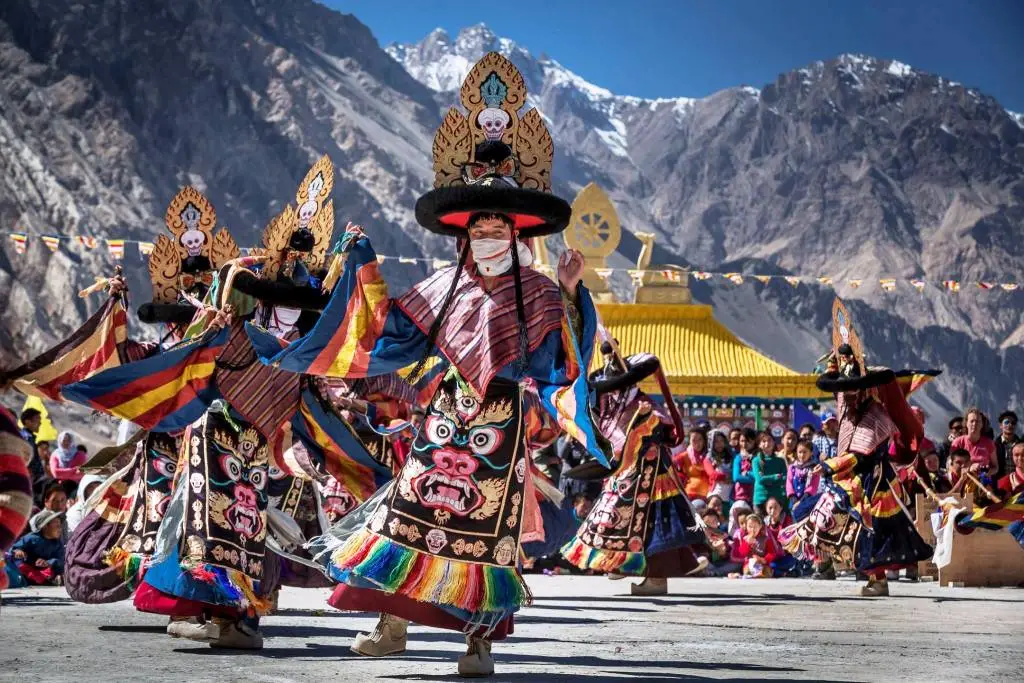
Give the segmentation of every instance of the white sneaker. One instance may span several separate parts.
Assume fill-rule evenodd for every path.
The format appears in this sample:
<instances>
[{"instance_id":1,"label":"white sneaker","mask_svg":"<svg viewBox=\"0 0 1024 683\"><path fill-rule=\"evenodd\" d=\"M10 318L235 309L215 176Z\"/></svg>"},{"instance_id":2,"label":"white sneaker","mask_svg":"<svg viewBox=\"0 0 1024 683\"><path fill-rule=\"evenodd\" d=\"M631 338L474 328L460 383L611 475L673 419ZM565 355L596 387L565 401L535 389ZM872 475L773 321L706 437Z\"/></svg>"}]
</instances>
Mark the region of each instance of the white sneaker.
<instances>
[{"instance_id":1,"label":"white sneaker","mask_svg":"<svg viewBox=\"0 0 1024 683\"><path fill-rule=\"evenodd\" d=\"M382 613L374 630L370 635L359 633L350 649L356 654L373 657L381 657L401 653L406 650L408 621L388 614Z\"/></svg>"},{"instance_id":2,"label":"white sneaker","mask_svg":"<svg viewBox=\"0 0 1024 683\"><path fill-rule=\"evenodd\" d=\"M467 653L458 659L458 676L463 677L486 677L494 674L494 662L491 652L491 642L485 639L467 636Z\"/></svg>"},{"instance_id":3,"label":"white sneaker","mask_svg":"<svg viewBox=\"0 0 1024 683\"><path fill-rule=\"evenodd\" d=\"M181 618L172 616L166 630L167 634L175 638L182 638L202 642L211 642L217 640L220 635L220 627L212 621L201 622L195 617Z\"/></svg>"}]
</instances>

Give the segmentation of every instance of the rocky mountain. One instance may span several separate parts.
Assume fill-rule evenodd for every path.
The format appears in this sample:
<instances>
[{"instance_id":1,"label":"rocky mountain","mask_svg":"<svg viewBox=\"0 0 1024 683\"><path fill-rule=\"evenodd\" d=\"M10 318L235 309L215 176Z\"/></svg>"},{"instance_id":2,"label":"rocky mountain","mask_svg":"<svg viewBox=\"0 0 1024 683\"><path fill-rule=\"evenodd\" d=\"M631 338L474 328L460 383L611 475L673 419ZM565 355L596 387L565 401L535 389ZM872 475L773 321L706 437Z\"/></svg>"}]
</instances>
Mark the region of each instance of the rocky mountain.
<instances>
[{"instance_id":1,"label":"rocky mountain","mask_svg":"<svg viewBox=\"0 0 1024 683\"><path fill-rule=\"evenodd\" d=\"M904 283L892 294L867 285L852 291L845 279L880 277L1012 281L1023 268L1016 244L1024 191L1024 121L981 92L888 60L849 55L780 75L773 84L731 88L704 98L644 99L612 93L478 25L453 38L436 30L419 43L382 48L360 21L307 0L102 0L25 0L0 7L0 230L152 239L162 228L163 211L179 185L191 182L207 193L240 245L255 245L263 225L293 194L311 161L326 152L336 164L335 207L340 224L350 217L366 226L381 254L448 256L452 245L415 227L413 201L431 183L430 143L436 126L470 65L487 50L496 49L516 62L556 138L555 190L568 197L593 180L613 195L628 230L658 233L657 262L688 263L705 270L832 276L852 305L873 357L889 362L942 367L947 372L925 401L938 412L976 402L991 411L1023 395L1018 341L1024 336L1023 294L969 289L953 296L930 285L921 295ZM52 256L36 238L25 255L16 255L6 238L0 254L0 362L26 356L72 330L97 303L74 299L73 292L112 265L104 253L65 244ZM710 282L693 287L698 298L715 303L719 316L749 343L793 367L808 369L823 349L832 291L811 281L802 285ZM424 273L420 266L397 264L385 272L398 289ZM136 301L148 295L139 258L131 246L124 265L135 277ZM634 259L638 243L627 235L614 265Z\"/></svg>"},{"instance_id":2,"label":"rocky mountain","mask_svg":"<svg viewBox=\"0 0 1024 683\"><path fill-rule=\"evenodd\" d=\"M947 373L923 401L939 413L974 402L993 410L1021 396L1019 341L1024 334L1020 292L979 291L973 281L1016 282L1022 264L1019 225L1024 215L1024 120L979 91L895 61L848 54L786 73L759 88L743 85L702 98L645 99L614 94L588 82L549 57L534 58L527 50L479 25L462 31L455 39L438 29L417 44L388 46L388 52L447 103L473 60L489 49L508 55L524 71L533 99L552 125L559 157L555 175L570 193L592 178L610 192L629 228L657 232L663 258L705 270L834 277L838 292L850 300L873 357L885 362L941 367ZM794 368L808 368L822 347L833 292L808 277L796 289L784 283L696 286L697 295L715 303L718 315L745 340ZM874 284L880 276L900 278L896 292L886 293ZM947 279L966 280L960 294L945 292L939 283ZM906 281L921 278L929 283L921 294ZM850 287L849 279L864 280L861 288Z\"/></svg>"}]
</instances>

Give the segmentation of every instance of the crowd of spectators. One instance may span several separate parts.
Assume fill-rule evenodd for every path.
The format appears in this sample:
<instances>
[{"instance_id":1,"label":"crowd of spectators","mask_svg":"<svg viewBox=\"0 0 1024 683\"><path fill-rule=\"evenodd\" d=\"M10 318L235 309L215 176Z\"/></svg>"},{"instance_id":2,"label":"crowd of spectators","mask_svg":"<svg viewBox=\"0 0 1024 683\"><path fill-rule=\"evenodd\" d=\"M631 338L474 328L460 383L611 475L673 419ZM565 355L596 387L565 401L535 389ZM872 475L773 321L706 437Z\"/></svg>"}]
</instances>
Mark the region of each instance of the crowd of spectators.
<instances>
[{"instance_id":1,"label":"crowd of spectators","mask_svg":"<svg viewBox=\"0 0 1024 683\"><path fill-rule=\"evenodd\" d=\"M39 438L42 416L38 410L29 407L20 414L21 436L31 445L32 453L28 468L32 480L33 508L26 532L16 541L6 557L5 570L11 587L30 585L61 585L63 581L65 548L70 532L83 516L85 500L102 480L96 476L84 480L80 468L88 459L87 447L79 443L72 432L62 431L54 443Z\"/></svg>"},{"instance_id":2,"label":"crowd of spectators","mask_svg":"<svg viewBox=\"0 0 1024 683\"><path fill-rule=\"evenodd\" d=\"M673 451L673 464L696 511L705 522L708 547L702 550L708 559L707 576L755 577L808 576L818 579L835 579L836 573L829 562L816 566L789 556L779 542L779 531L810 513L824 482L817 464L838 455L839 418L830 408L820 413L820 427L808 423L785 430L778 439L769 432L747 428L713 429L704 423L693 428ZM1024 487L1024 437L1018 434L1018 417L1013 411L1005 411L998 417L998 434L980 409L972 408L948 421L948 437L939 445L926 438L919 446L919 460L911 467L897 468L909 492L924 492L924 486L937 494L971 495L978 506L992 502L985 490L1000 498ZM600 482L583 482L565 477L568 470L579 464L579 450L563 446L551 460L555 470L552 474L574 511L574 521L581 521L600 492ZM918 407L911 408L923 424L927 416ZM911 569L906 575L913 580L917 576ZM565 565L556 561L552 564L570 571Z\"/></svg>"}]
</instances>

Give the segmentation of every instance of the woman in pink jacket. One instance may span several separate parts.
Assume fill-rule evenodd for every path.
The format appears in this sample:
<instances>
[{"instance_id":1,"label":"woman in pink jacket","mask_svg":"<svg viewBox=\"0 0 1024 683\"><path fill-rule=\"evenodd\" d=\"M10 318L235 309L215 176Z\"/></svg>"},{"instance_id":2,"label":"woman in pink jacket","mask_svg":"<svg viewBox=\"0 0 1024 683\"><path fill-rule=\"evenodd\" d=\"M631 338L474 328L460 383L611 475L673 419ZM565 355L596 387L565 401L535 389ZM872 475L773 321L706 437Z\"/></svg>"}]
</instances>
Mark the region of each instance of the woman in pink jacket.
<instances>
[{"instance_id":1,"label":"woman in pink jacket","mask_svg":"<svg viewBox=\"0 0 1024 683\"><path fill-rule=\"evenodd\" d=\"M75 435L69 431L63 431L58 435L57 447L50 456L50 468L53 478L60 481L65 480L79 482L83 475L78 468L87 461L88 457L85 451L76 451Z\"/></svg>"}]
</instances>

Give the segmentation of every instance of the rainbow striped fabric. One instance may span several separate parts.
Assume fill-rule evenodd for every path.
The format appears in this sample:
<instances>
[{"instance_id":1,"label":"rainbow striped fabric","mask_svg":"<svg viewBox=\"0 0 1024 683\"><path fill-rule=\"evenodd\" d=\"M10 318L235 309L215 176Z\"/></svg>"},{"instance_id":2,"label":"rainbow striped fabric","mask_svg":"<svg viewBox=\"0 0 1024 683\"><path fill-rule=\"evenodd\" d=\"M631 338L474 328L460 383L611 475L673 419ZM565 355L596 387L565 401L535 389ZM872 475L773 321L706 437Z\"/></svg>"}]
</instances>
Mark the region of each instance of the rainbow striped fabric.
<instances>
[{"instance_id":1,"label":"rainbow striped fabric","mask_svg":"<svg viewBox=\"0 0 1024 683\"><path fill-rule=\"evenodd\" d=\"M212 380L216 366L215 362L228 342L229 328L208 331L198 338L184 342L151 357L107 370L80 382L64 387L63 396L67 399L127 420L152 431L171 432L183 429L201 416L218 394Z\"/></svg>"},{"instance_id":2,"label":"rainbow striped fabric","mask_svg":"<svg viewBox=\"0 0 1024 683\"><path fill-rule=\"evenodd\" d=\"M959 528L982 528L992 530L999 530L1017 524L1017 528L1010 531L1019 530L1024 520L1024 488L1002 502L997 504L992 504L983 508L977 508L970 515L966 515L956 521Z\"/></svg>"},{"instance_id":3,"label":"rainbow striped fabric","mask_svg":"<svg viewBox=\"0 0 1024 683\"><path fill-rule=\"evenodd\" d=\"M4 381L13 381L13 387L27 395L53 400L60 400L62 386L84 380L100 372L119 366L122 362L118 348L127 340L127 315L121 297L112 297L77 330L62 342L30 361L4 374Z\"/></svg>"},{"instance_id":4,"label":"rainbow striped fabric","mask_svg":"<svg viewBox=\"0 0 1024 683\"><path fill-rule=\"evenodd\" d=\"M362 503L382 485L392 478L391 470L372 458L367 450L346 423L308 389L303 389L300 408L291 421L292 436L301 440L313 458L321 462L328 473L340 482Z\"/></svg>"},{"instance_id":5,"label":"rainbow striped fabric","mask_svg":"<svg viewBox=\"0 0 1024 683\"><path fill-rule=\"evenodd\" d=\"M591 412L591 393L585 372L590 364L597 332L597 313L588 291L581 286L578 307L582 325L582 332L580 339L565 315L562 321L562 345L566 353L564 377L551 377L549 383L537 381L537 389L542 405L556 420L560 429L586 448L603 466L609 467L610 455L605 452L607 441L598 435ZM564 379L570 382L566 387Z\"/></svg>"},{"instance_id":6,"label":"rainbow striped fabric","mask_svg":"<svg viewBox=\"0 0 1024 683\"><path fill-rule=\"evenodd\" d=\"M283 350L275 349L266 331L252 325L247 326L247 330L259 355L264 356L267 363L292 372L328 377L355 378L394 371L408 362L393 367L377 368L373 351L384 331L391 303L386 284L381 275L376 255L368 239L358 233L348 233L343 239L343 244L350 245L344 268L327 307L310 333Z\"/></svg>"}]
</instances>

